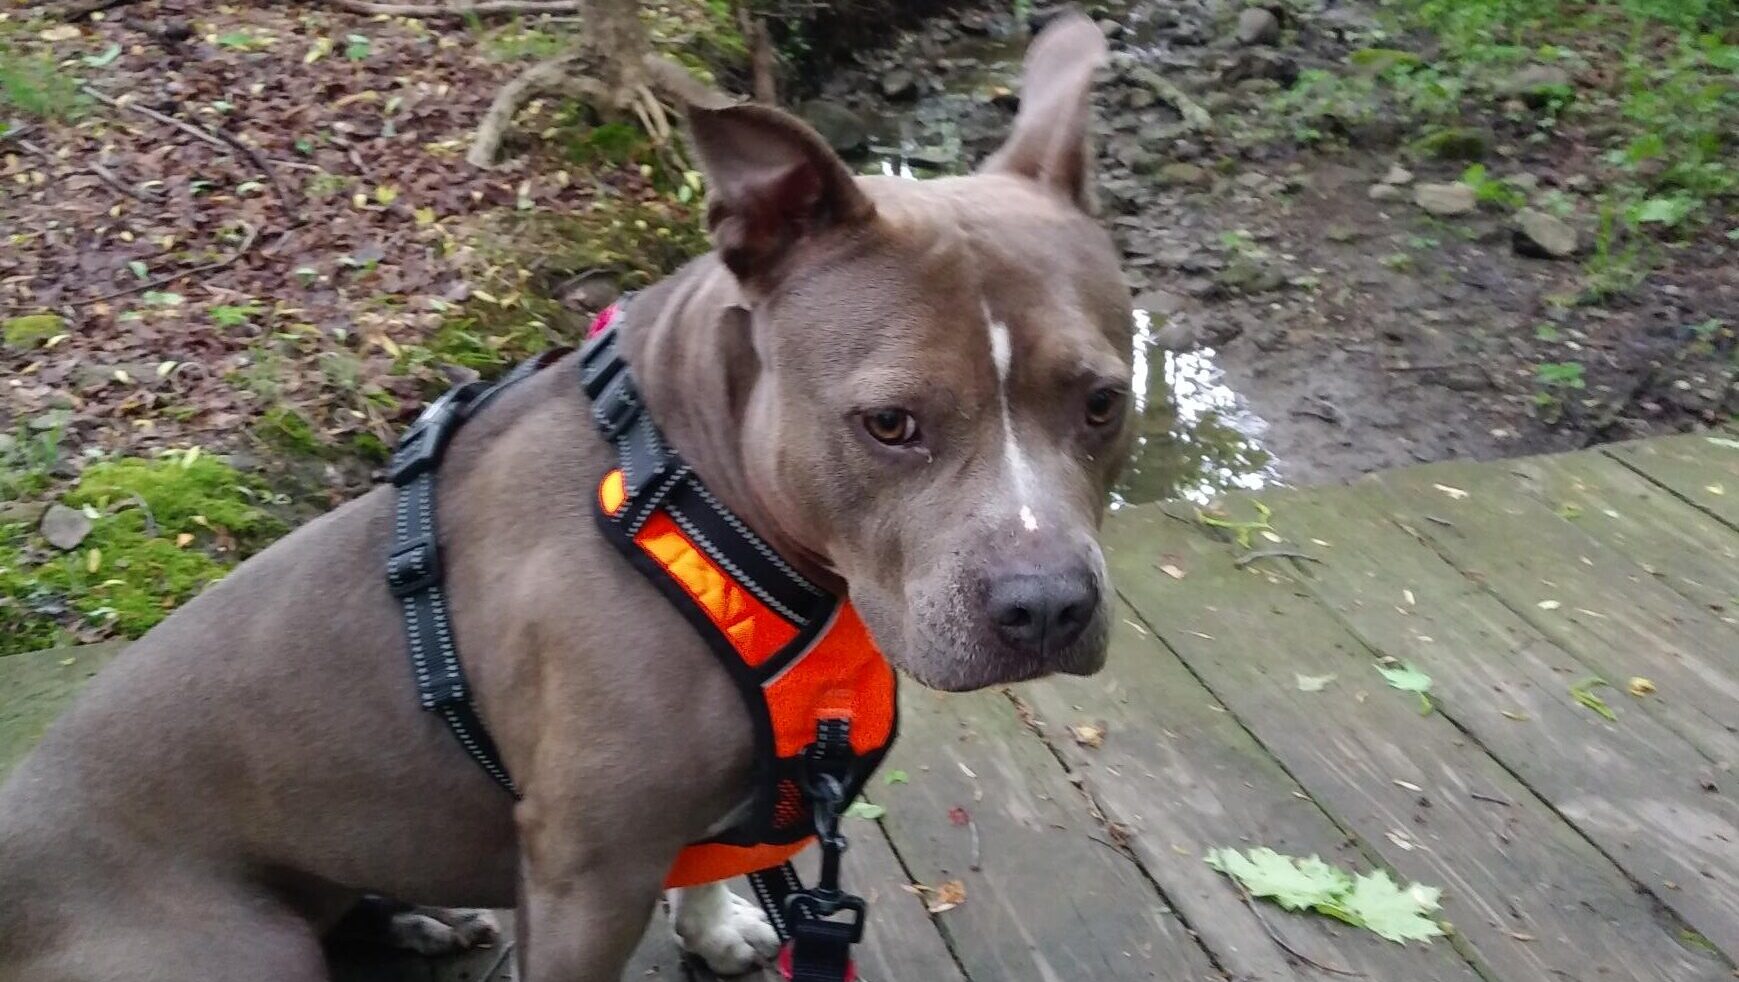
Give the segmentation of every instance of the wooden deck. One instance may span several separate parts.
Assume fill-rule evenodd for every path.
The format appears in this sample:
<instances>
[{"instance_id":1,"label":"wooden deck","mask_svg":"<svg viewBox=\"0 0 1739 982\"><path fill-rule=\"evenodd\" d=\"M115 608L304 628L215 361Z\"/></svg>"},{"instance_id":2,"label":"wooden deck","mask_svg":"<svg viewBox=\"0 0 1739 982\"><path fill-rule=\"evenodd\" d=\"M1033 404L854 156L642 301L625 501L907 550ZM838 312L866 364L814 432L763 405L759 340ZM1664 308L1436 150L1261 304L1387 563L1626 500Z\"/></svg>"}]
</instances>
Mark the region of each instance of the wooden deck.
<instances>
[{"instance_id":1,"label":"wooden deck","mask_svg":"<svg viewBox=\"0 0 1739 982\"><path fill-rule=\"evenodd\" d=\"M1668 438L1567 456L1407 469L1342 487L1262 493L1276 540L1253 528L1247 547L1185 505L1135 507L1113 517L1106 537L1119 592L1111 664L1103 675L957 697L907 687L902 738L885 772L904 772L905 783L875 782L870 796L887 810L881 821L852 820L851 883L875 901L862 967L868 982L1070 982L1329 979L1324 965L1378 981L1732 982L1739 950L1739 444L1721 435ZM1406 948L1320 917L1255 906L1201 858L1210 847L1259 845L1442 887L1452 938ZM444 963L348 964L346 980L510 978L497 952ZM693 979L658 929L625 979ZM1411 663L1432 677L1430 714L1374 670L1384 656ZM909 886L963 883L965 901L933 916ZM1612 721L1575 699L1571 688L1598 675ZM1259 514L1248 496L1224 503L1236 521ZM1297 676L1335 676L1321 691L1301 691ZM1081 725L1102 730L1103 741L1075 739ZM1630 678L1652 681L1652 693L1631 695Z\"/></svg>"}]
</instances>

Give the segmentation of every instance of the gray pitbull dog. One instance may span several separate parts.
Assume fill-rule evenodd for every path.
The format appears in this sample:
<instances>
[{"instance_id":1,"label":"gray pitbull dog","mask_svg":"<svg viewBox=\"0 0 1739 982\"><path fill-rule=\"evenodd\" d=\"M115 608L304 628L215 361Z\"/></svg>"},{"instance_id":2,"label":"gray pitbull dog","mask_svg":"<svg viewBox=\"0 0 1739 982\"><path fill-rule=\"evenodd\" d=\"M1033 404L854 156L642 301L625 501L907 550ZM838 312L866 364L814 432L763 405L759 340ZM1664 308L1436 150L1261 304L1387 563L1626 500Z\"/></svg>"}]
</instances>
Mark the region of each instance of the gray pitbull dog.
<instances>
[{"instance_id":1,"label":"gray pitbull dog","mask_svg":"<svg viewBox=\"0 0 1739 982\"><path fill-rule=\"evenodd\" d=\"M0 981L115 982L176 979L308 982L327 978L320 933L364 891L447 907L517 907L523 976L531 982L615 982L644 929L675 856L737 808L749 784L753 739L741 697L697 632L595 528L594 489L615 458L592 425L573 356L506 392L458 432L442 465L440 506L447 590L478 705L525 797L515 805L415 697L399 610L383 581L393 498L380 488L310 523L244 564L151 631L95 681L0 790ZM807 576L849 596L889 659L925 685L956 691L1102 667L1107 643L1106 570L1094 536L1129 439L1131 305L1109 237L1089 215L1088 90L1105 45L1092 22L1073 14L1049 26L1028 52L1022 108L1007 142L975 176L927 181L853 177L810 128L775 110L747 105L691 112L691 133L712 190L709 219L716 250L635 298L621 339L654 418L714 492ZM714 884L675 899L678 937L722 970L741 970L772 946L771 932L748 904Z\"/></svg>"}]
</instances>

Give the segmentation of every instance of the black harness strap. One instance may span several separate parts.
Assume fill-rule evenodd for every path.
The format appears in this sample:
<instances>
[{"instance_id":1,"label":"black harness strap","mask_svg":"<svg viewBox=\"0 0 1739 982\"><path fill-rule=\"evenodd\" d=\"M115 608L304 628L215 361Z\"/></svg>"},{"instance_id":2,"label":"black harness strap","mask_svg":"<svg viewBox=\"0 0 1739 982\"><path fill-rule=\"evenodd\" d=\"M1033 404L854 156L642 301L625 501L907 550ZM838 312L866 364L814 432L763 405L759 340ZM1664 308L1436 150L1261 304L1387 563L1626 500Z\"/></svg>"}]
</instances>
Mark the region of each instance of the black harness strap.
<instances>
[{"instance_id":1,"label":"black harness strap","mask_svg":"<svg viewBox=\"0 0 1739 982\"><path fill-rule=\"evenodd\" d=\"M550 352L523 363L495 385L475 381L449 391L427 407L398 441L388 468L388 479L396 490L393 532L386 572L389 589L402 606L412 670L422 708L440 715L467 753L515 799L520 795L477 711L459 657L443 586L436 509L435 478L439 463L455 429L505 389L527 377L565 353L565 349Z\"/></svg>"}]
</instances>

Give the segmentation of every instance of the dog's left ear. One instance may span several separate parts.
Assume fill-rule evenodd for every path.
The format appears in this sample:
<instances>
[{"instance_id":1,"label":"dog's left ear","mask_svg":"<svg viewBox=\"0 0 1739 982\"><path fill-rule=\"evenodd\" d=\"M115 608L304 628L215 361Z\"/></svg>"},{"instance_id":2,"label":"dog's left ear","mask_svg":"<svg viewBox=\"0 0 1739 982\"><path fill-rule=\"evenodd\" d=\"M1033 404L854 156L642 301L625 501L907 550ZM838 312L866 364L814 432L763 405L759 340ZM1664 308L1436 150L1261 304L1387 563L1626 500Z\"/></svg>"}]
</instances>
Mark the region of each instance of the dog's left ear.
<instances>
[{"instance_id":1,"label":"dog's left ear","mask_svg":"<svg viewBox=\"0 0 1739 982\"><path fill-rule=\"evenodd\" d=\"M1024 64L1020 107L1009 139L979 168L982 173L1013 173L1041 183L1086 211L1091 211L1089 126L1090 114L1089 96L1094 72L1106 60L1108 48L1098 25L1077 10L1053 18L1030 45Z\"/></svg>"},{"instance_id":2,"label":"dog's left ear","mask_svg":"<svg viewBox=\"0 0 1739 982\"><path fill-rule=\"evenodd\" d=\"M712 237L726 265L747 285L763 285L794 246L805 238L835 227L865 222L874 215L873 205L856 184L849 170L821 137L800 120L771 107L745 104L719 108L690 107L688 115L694 145L711 188L708 216Z\"/></svg>"}]
</instances>

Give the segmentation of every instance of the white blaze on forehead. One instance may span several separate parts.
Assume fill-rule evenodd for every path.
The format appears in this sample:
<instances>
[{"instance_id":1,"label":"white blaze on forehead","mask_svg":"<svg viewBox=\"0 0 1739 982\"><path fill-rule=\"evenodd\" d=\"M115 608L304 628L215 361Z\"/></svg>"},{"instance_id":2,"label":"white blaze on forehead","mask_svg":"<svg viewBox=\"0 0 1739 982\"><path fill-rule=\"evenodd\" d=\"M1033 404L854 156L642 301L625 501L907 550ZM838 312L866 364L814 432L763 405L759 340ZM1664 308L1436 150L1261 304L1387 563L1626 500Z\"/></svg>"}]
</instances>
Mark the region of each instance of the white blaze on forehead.
<instances>
[{"instance_id":1,"label":"white blaze on forehead","mask_svg":"<svg viewBox=\"0 0 1739 982\"><path fill-rule=\"evenodd\" d=\"M984 309L992 356L997 375L1000 416L1004 437L1003 451L1005 467L1019 505L1019 515L1023 528L1029 532L1037 531L1039 524L1030 503L1033 479L1030 465L1016 438L1008 396L1008 385L1012 364L1012 349L1009 329L1006 323L996 319L985 302Z\"/></svg>"}]
</instances>

